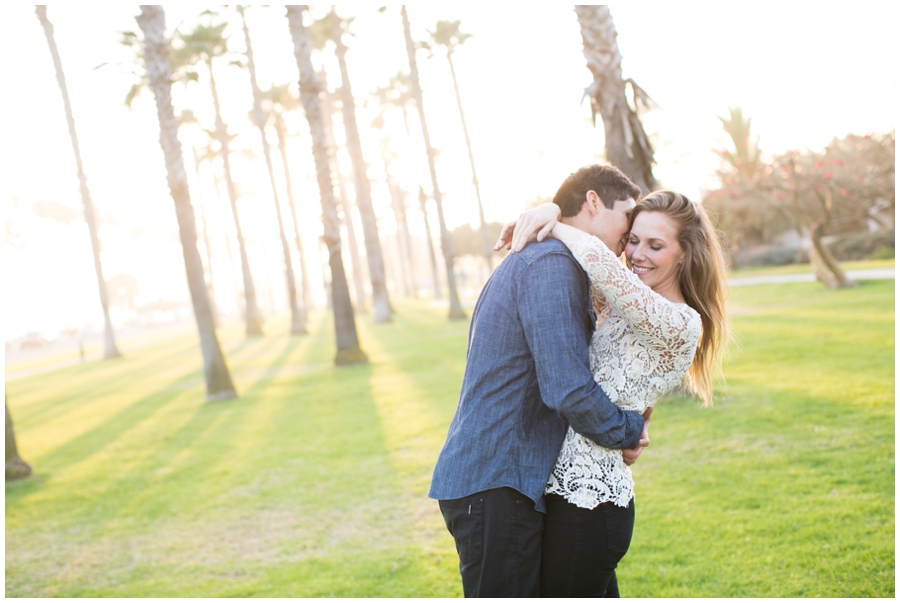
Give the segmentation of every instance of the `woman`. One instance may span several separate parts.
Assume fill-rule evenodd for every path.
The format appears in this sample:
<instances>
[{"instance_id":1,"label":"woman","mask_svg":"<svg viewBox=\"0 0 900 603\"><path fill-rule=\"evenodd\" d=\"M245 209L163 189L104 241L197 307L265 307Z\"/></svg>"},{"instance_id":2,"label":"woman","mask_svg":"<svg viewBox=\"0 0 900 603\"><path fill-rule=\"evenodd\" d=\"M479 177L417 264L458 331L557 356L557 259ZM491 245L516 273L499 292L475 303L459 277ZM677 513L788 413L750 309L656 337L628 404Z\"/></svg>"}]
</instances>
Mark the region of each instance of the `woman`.
<instances>
[{"instance_id":1,"label":"woman","mask_svg":"<svg viewBox=\"0 0 900 603\"><path fill-rule=\"evenodd\" d=\"M727 286L724 258L718 237L705 210L678 193L660 190L645 197L631 213L625 251L627 267L599 239L559 221L560 207L548 203L523 214L516 223L510 223L500 239L509 239L509 226L520 229L515 240L536 233L539 241L548 233L566 244L591 278L593 300L598 319L590 350L591 367L596 380L613 402L626 409L644 413L665 393L682 383L708 404L712 394L711 376L727 336L725 301ZM541 582L542 596L619 596L615 568L630 544L634 519L633 478L620 450L605 449L569 429L546 489L547 514L544 525Z\"/></svg>"}]
</instances>

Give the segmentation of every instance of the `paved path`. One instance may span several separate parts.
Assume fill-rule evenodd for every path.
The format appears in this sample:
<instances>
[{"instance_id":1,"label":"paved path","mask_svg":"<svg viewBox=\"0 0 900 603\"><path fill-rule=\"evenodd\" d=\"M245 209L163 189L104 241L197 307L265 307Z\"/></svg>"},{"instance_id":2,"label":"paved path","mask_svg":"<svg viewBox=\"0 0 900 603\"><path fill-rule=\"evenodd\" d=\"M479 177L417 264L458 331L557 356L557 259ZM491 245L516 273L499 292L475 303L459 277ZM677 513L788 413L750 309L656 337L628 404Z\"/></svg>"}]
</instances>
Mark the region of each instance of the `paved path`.
<instances>
[{"instance_id":1,"label":"paved path","mask_svg":"<svg viewBox=\"0 0 900 603\"><path fill-rule=\"evenodd\" d=\"M815 281L815 276L811 273L802 273L798 274L772 275L765 276L732 278L728 282L732 286L746 286L766 284L776 284L798 282L811 282ZM895 279L895 268L882 268L851 270L845 271L848 278L855 280L888 279Z\"/></svg>"}]
</instances>

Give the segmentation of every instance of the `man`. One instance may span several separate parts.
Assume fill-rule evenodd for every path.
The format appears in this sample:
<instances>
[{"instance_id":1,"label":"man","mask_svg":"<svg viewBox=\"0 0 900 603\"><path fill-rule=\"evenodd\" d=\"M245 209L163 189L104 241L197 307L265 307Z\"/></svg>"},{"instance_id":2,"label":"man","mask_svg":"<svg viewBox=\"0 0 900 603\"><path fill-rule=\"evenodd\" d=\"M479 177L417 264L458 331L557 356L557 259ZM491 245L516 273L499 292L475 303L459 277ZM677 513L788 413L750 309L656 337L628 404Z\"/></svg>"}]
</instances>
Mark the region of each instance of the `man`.
<instances>
[{"instance_id":1,"label":"man","mask_svg":"<svg viewBox=\"0 0 900 603\"><path fill-rule=\"evenodd\" d=\"M595 322L588 277L562 242L549 238L508 256L493 273L479 296L470 327L466 366L459 403L435 469L429 496L438 500L447 526L456 541L465 596L539 596L541 549L544 506L543 493L568 427L607 448L630 450L626 462L633 462L646 442L646 420L640 414L623 410L613 404L594 381L589 365L588 349ZM620 254L630 212L642 191L615 167L590 165L568 176L553 199L561 208L561 221L592 233Z\"/></svg>"}]
</instances>

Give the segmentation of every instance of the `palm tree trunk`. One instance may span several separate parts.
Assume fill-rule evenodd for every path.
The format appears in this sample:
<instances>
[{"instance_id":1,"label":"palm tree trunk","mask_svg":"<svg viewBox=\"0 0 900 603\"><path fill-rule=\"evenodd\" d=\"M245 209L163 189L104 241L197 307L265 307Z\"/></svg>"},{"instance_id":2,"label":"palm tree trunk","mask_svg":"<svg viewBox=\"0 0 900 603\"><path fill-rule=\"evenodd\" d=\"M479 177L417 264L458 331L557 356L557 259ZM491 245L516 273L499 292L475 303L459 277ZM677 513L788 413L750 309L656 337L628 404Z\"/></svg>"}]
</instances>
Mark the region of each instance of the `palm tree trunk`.
<instances>
[{"instance_id":1,"label":"palm tree trunk","mask_svg":"<svg viewBox=\"0 0 900 603\"><path fill-rule=\"evenodd\" d=\"M342 109L347 147L354 170L354 186L357 206L360 212L373 299L373 322L382 323L391 321L391 308L388 291L386 287L384 260L371 195L371 186L367 173L367 166L364 159L355 112L355 103L352 92L346 61L347 48L342 42L340 21L333 8L330 14L332 29L332 39L336 46L336 50L342 81L341 89Z\"/></svg>"},{"instance_id":2,"label":"palm tree trunk","mask_svg":"<svg viewBox=\"0 0 900 603\"><path fill-rule=\"evenodd\" d=\"M658 186L652 173L653 151L642 125L636 113L628 104L625 93L626 82L622 79L621 66L622 56L619 51L616 40L617 34L608 5L576 5L575 10L580 25L584 49L583 53L594 79L585 92L590 98L593 114L600 113L604 126L607 161L620 169L647 194Z\"/></svg>"},{"instance_id":3,"label":"palm tree trunk","mask_svg":"<svg viewBox=\"0 0 900 603\"><path fill-rule=\"evenodd\" d=\"M258 242L253 239L249 241L252 250L254 247L260 251L255 254L257 258L256 267L256 273L263 275L262 289L266 312L270 317L276 313L276 306L274 298L274 291L270 277L269 270L270 263L268 253L268 247L264 239Z\"/></svg>"},{"instance_id":4,"label":"palm tree trunk","mask_svg":"<svg viewBox=\"0 0 900 603\"><path fill-rule=\"evenodd\" d=\"M436 300L441 298L441 293L440 288L438 271L433 241L427 214L427 197L421 185L419 185L419 190L418 197L423 218L426 241L426 245L428 249L434 289L434 295Z\"/></svg>"},{"instance_id":5,"label":"palm tree trunk","mask_svg":"<svg viewBox=\"0 0 900 603\"><path fill-rule=\"evenodd\" d=\"M15 437L14 428L8 406L5 401L6 430L5 431L5 480L9 481L24 478L28 476L32 473L32 469L20 456L18 451Z\"/></svg>"},{"instance_id":6,"label":"palm tree trunk","mask_svg":"<svg viewBox=\"0 0 900 603\"><path fill-rule=\"evenodd\" d=\"M89 230L95 270L104 320L104 342L105 346L104 359L118 358L122 355L117 348L109 312L108 294L100 257L100 244L97 232L96 216L87 183L80 154L80 150L64 74L53 31L53 27L46 15L46 5L37 5L36 13L43 27L49 46L63 100L69 133L72 144L76 162L80 193L83 202L85 219Z\"/></svg>"},{"instance_id":7,"label":"palm tree trunk","mask_svg":"<svg viewBox=\"0 0 900 603\"><path fill-rule=\"evenodd\" d=\"M336 155L330 154L328 159L331 161L333 173L337 173L339 200L343 215L343 223L347 230L347 235L356 301L357 305L356 312L363 314L367 313L367 308L364 281L364 273L359 251L345 179L338 162ZM317 77L323 90L321 98L323 106L323 112L326 141L330 150L337 149L333 133L333 122L332 117L334 113L332 98L325 86L324 72Z\"/></svg>"},{"instance_id":8,"label":"palm tree trunk","mask_svg":"<svg viewBox=\"0 0 900 603\"><path fill-rule=\"evenodd\" d=\"M312 65L309 32L302 22L305 5L287 5L286 10L300 77L301 99L310 129L318 185L323 213L324 239L328 248L337 350L335 364L340 365L368 362L368 358L360 347L354 315L341 256L340 228L336 208L329 155L320 100L321 91Z\"/></svg>"},{"instance_id":9,"label":"palm tree trunk","mask_svg":"<svg viewBox=\"0 0 900 603\"><path fill-rule=\"evenodd\" d=\"M287 195L293 222L295 237L295 244L298 250L301 273L303 321L306 325L309 310L312 306L311 291L308 270L301 238L296 208L293 195L292 183L287 159L285 126L280 116L276 114L275 127L278 138L280 154L283 166Z\"/></svg>"},{"instance_id":10,"label":"palm tree trunk","mask_svg":"<svg viewBox=\"0 0 900 603\"><path fill-rule=\"evenodd\" d=\"M236 306L240 315L246 315L245 306L245 297L241 292L241 285L236 264L232 250L232 241L229 235L226 218L222 215L223 230L225 234L225 247L229 262L230 271L235 292L235 298ZM213 183L216 189L217 197L221 200L222 196L220 179L217 174L213 174Z\"/></svg>"},{"instance_id":11,"label":"palm tree trunk","mask_svg":"<svg viewBox=\"0 0 900 603\"><path fill-rule=\"evenodd\" d=\"M493 270L493 257L491 237L488 231L484 215L483 207L471 143L468 131L454 66L452 59L452 53L448 48L447 59L449 64L464 135L467 146L469 160L472 172L472 179L476 194L478 208L482 251L484 257L488 267L489 272Z\"/></svg>"},{"instance_id":12,"label":"palm tree trunk","mask_svg":"<svg viewBox=\"0 0 900 603\"><path fill-rule=\"evenodd\" d=\"M417 298L417 286L414 254L411 247L411 240L406 213L406 205L404 199L405 194L393 180L390 170L390 161L387 154L387 140L382 146L382 158L387 184L391 198L397 227L397 238L400 249L401 271L406 272L403 281L408 297Z\"/></svg>"},{"instance_id":13,"label":"palm tree trunk","mask_svg":"<svg viewBox=\"0 0 900 603\"><path fill-rule=\"evenodd\" d=\"M219 322L218 317L217 306L215 302L214 285L214 275L212 263L212 256L207 217L206 218L202 194L199 189L200 179L200 164L198 154L195 147L191 148L193 154L195 171L196 172L198 187L198 204L202 225L203 239L207 257L206 267L208 271L209 275L207 282L207 288L214 325Z\"/></svg>"},{"instance_id":14,"label":"palm tree trunk","mask_svg":"<svg viewBox=\"0 0 900 603\"><path fill-rule=\"evenodd\" d=\"M366 297L364 268L360 258L359 249L352 213L352 206L349 200L345 178L338 165L337 161L333 161L338 180L338 191L341 214L340 219L347 231L348 246L353 276L353 281L358 313L364 314L368 312Z\"/></svg>"},{"instance_id":15,"label":"palm tree trunk","mask_svg":"<svg viewBox=\"0 0 900 603\"><path fill-rule=\"evenodd\" d=\"M291 312L291 335L306 334L306 320L298 305L295 277L291 259L291 252L285 230L275 179L270 147L266 134L265 119L262 109L262 95L257 82L251 42L249 31L244 14L243 7L239 5L238 10L241 15L246 47L246 53L254 102L253 113L256 124L260 132L267 169L275 207L284 259L286 281Z\"/></svg>"},{"instance_id":16,"label":"palm tree trunk","mask_svg":"<svg viewBox=\"0 0 900 603\"><path fill-rule=\"evenodd\" d=\"M206 401L212 401L238 397L216 335L204 279L203 267L197 245L194 215L189 194L181 147L177 134L177 123L171 101L171 76L167 42L165 36L165 20L163 9L157 5L141 5L141 14L136 18L144 36L147 75L155 97L160 127L160 142L165 158L168 186L175 206L188 282L204 360L204 372L206 380Z\"/></svg>"},{"instance_id":17,"label":"palm tree trunk","mask_svg":"<svg viewBox=\"0 0 900 603\"><path fill-rule=\"evenodd\" d=\"M244 287L246 331L248 337L263 336L262 325L263 321L257 304L255 288L249 263L249 259L241 227L237 206L237 195L230 169L229 150L229 144L227 130L221 115L219 100L211 60L207 64L209 69L211 90L214 104L216 119L216 135L220 145L220 152L223 162L223 171L234 220L241 258L242 274Z\"/></svg>"},{"instance_id":18,"label":"palm tree trunk","mask_svg":"<svg viewBox=\"0 0 900 603\"><path fill-rule=\"evenodd\" d=\"M442 205L442 198L437 179L434 156L434 150L431 145L426 123L423 100L415 57L415 48L411 37L409 21L405 5L401 9L409 63L410 67L410 79L413 91L417 104L432 183L434 200L436 204L441 235L441 247L443 252L446 268L448 286L449 306L449 319L454 320L465 319L466 315L462 308L457 291L454 268L454 252L450 236L445 223Z\"/></svg>"}]
</instances>

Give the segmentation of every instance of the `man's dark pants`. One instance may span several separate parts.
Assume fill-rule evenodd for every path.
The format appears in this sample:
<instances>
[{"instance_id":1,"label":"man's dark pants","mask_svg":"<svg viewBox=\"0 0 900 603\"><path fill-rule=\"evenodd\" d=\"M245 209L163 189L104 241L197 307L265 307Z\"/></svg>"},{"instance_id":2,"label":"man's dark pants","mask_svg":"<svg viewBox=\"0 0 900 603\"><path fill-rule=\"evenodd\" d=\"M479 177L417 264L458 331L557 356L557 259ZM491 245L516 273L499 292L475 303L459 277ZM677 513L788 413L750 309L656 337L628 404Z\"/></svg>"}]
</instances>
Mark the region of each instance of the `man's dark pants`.
<instances>
[{"instance_id":1,"label":"man's dark pants","mask_svg":"<svg viewBox=\"0 0 900 603\"><path fill-rule=\"evenodd\" d=\"M540 597L541 556L544 515L534 509L534 501L514 489L506 487L484 491L462 498L438 501L448 529L454 538L459 555L464 597Z\"/></svg>"}]
</instances>

